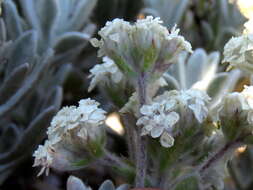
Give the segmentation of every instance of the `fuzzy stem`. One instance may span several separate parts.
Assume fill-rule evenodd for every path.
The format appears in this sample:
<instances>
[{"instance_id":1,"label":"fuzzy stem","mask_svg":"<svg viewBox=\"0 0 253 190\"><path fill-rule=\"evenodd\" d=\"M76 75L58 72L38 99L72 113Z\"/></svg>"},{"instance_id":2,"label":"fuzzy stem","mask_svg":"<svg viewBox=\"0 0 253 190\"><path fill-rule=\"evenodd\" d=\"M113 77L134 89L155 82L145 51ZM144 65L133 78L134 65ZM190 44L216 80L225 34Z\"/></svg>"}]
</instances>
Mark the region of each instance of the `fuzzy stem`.
<instances>
[{"instance_id":1,"label":"fuzzy stem","mask_svg":"<svg viewBox=\"0 0 253 190\"><path fill-rule=\"evenodd\" d=\"M237 145L240 145L242 141L245 137L249 136L249 134L241 138L239 138L233 141L226 143L217 153L212 156L198 169L195 170L200 172L199 173L203 175L206 170L210 168L217 162L223 158L227 152L235 148L239 146ZM181 181L191 176L195 176L193 175L195 174L192 173L188 174L180 176L173 181L170 186L171 190L172 189Z\"/></svg>"},{"instance_id":2,"label":"fuzzy stem","mask_svg":"<svg viewBox=\"0 0 253 190\"><path fill-rule=\"evenodd\" d=\"M226 144L215 154L205 162L203 166L199 169L200 173L204 173L207 169L211 167L218 161L223 158L226 153L232 149L233 149L239 145L240 143L241 145L241 140L244 138L239 138L235 140Z\"/></svg>"},{"instance_id":3,"label":"fuzzy stem","mask_svg":"<svg viewBox=\"0 0 253 190\"><path fill-rule=\"evenodd\" d=\"M102 160L103 164L112 167L110 166L114 166L124 168L129 168L129 166L125 163L117 156L107 150L104 150L104 158Z\"/></svg>"},{"instance_id":4,"label":"fuzzy stem","mask_svg":"<svg viewBox=\"0 0 253 190\"><path fill-rule=\"evenodd\" d=\"M136 131L134 127L132 126L134 126L136 122L135 117L129 114L125 114L123 118L123 123L125 127L126 131L126 137L128 148L129 158L130 156L131 161L135 162L135 155L136 151L135 147L136 141Z\"/></svg>"},{"instance_id":5,"label":"fuzzy stem","mask_svg":"<svg viewBox=\"0 0 253 190\"><path fill-rule=\"evenodd\" d=\"M143 188L145 186L146 168L147 155L146 151L146 147L147 141L146 143L146 138L141 136L141 129L139 126L137 129L136 148L136 171L135 186L139 188ZM146 103L146 80L145 82L146 78L144 73L142 74L141 74L138 80L138 95L139 97L140 107Z\"/></svg>"}]
</instances>

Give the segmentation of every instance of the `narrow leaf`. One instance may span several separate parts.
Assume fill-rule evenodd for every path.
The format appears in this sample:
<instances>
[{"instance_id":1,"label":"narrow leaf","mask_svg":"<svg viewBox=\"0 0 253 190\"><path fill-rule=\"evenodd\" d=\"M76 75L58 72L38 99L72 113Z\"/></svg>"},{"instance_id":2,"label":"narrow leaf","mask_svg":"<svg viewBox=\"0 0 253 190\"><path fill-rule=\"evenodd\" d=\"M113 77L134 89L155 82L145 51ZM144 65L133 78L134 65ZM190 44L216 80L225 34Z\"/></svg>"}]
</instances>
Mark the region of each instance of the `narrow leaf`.
<instances>
[{"instance_id":1,"label":"narrow leaf","mask_svg":"<svg viewBox=\"0 0 253 190\"><path fill-rule=\"evenodd\" d=\"M15 39L19 37L17 36L20 36L22 32L22 25L18 14L17 9L15 5L12 1L8 0L10 1L4 1L3 4L4 12L3 10L3 15L7 30L8 33L7 34L9 39Z\"/></svg>"},{"instance_id":2,"label":"narrow leaf","mask_svg":"<svg viewBox=\"0 0 253 190\"><path fill-rule=\"evenodd\" d=\"M3 163L8 162L17 158L25 154L26 153L30 153L35 147L41 141L45 135L48 126L53 116L56 112L57 111L53 105L42 112L35 118L24 132L22 136L18 142L17 142L15 147L7 153L1 155L0 158L0 163Z\"/></svg>"},{"instance_id":3,"label":"narrow leaf","mask_svg":"<svg viewBox=\"0 0 253 190\"><path fill-rule=\"evenodd\" d=\"M28 31L21 35L14 43L12 47L12 49L10 53L8 62L7 73L5 74L8 74L16 67L25 63L31 63L35 55L36 49L36 35L35 31Z\"/></svg>"},{"instance_id":4,"label":"narrow leaf","mask_svg":"<svg viewBox=\"0 0 253 190\"><path fill-rule=\"evenodd\" d=\"M25 64L23 64L14 69L7 78L2 85L0 89L0 95L1 99L0 100L0 104L2 104L9 98L20 88L24 81L27 75L27 72L29 68L29 66L26 62Z\"/></svg>"}]
</instances>

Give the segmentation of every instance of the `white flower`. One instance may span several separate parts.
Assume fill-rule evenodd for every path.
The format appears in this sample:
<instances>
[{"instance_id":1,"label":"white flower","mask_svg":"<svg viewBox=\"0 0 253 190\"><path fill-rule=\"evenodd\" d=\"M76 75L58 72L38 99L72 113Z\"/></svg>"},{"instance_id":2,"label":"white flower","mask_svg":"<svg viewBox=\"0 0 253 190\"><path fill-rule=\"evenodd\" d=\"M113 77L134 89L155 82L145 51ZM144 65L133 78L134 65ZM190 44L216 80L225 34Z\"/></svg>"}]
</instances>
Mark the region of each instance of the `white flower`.
<instances>
[{"instance_id":1,"label":"white flower","mask_svg":"<svg viewBox=\"0 0 253 190\"><path fill-rule=\"evenodd\" d=\"M87 137L83 137L84 141L85 140L96 135L94 135L95 131L99 132L98 126L102 124L104 124L103 123L105 119L105 111L99 108L98 109L99 103L94 100L89 99L81 100L79 102L79 106L77 107L73 106L67 107L62 108L56 115L53 119L51 123L51 125L48 129L47 133L49 137L53 136L57 136L61 137L68 133L70 131L75 129L80 130L88 130ZM94 131L92 130L95 129Z\"/></svg>"},{"instance_id":2,"label":"white flower","mask_svg":"<svg viewBox=\"0 0 253 190\"><path fill-rule=\"evenodd\" d=\"M171 134L172 134L173 129L174 125L178 122L179 118L179 117L178 113L174 112L173 109L176 106L175 101L163 101L159 103L155 102L150 105L144 105L140 110L140 111L143 116L138 119L137 124L138 125L143 126L142 131L142 135L150 134L152 138L157 138L161 136L160 140L162 145L165 147L169 147L173 146L174 142L174 139Z\"/></svg>"},{"instance_id":3,"label":"white flower","mask_svg":"<svg viewBox=\"0 0 253 190\"><path fill-rule=\"evenodd\" d=\"M253 72L253 34L246 34L239 37L234 37L228 41L224 48L224 56L223 63L228 62L233 67L239 68L249 72Z\"/></svg>"},{"instance_id":4,"label":"white flower","mask_svg":"<svg viewBox=\"0 0 253 190\"><path fill-rule=\"evenodd\" d=\"M99 64L94 66L90 71L91 75L90 73L89 78L92 78L88 91L92 91L99 82L105 82L110 83L108 82L118 83L123 79L123 75L121 71L118 68L114 61L107 57L103 57L103 64Z\"/></svg>"},{"instance_id":5,"label":"white flower","mask_svg":"<svg viewBox=\"0 0 253 190\"><path fill-rule=\"evenodd\" d=\"M44 145L39 145L38 149L34 152L33 156L35 157L35 161L34 162L33 167L39 166L43 166L38 174L38 176L43 175L41 174L45 171L47 176L49 173L49 169L53 161L52 153L54 152L53 148L50 142L50 141L46 140Z\"/></svg>"},{"instance_id":6,"label":"white flower","mask_svg":"<svg viewBox=\"0 0 253 190\"><path fill-rule=\"evenodd\" d=\"M190 90L186 90L176 91L178 90L167 91L163 94L155 98L154 101L158 102L164 100L174 99L180 107L184 108L185 107L189 108L193 113L195 117L198 121L200 123L202 123L207 116L208 115L208 111L207 104L211 99L205 92L199 90L193 89L188 89Z\"/></svg>"},{"instance_id":7,"label":"white flower","mask_svg":"<svg viewBox=\"0 0 253 190\"><path fill-rule=\"evenodd\" d=\"M142 70L165 72L169 65L178 55L182 51L192 52L190 43L185 40L182 36L178 35L179 30L174 27L170 33L166 27L162 26L162 21L158 18L154 18L148 15L145 19L137 20L137 22L131 25L130 23L120 19L115 19L111 22L107 22L105 27L104 27L98 32L102 40L94 39L91 40L92 45L99 48L98 56L107 56L114 60L121 70L128 73L138 72Z\"/></svg>"},{"instance_id":8,"label":"white flower","mask_svg":"<svg viewBox=\"0 0 253 190\"><path fill-rule=\"evenodd\" d=\"M35 159L34 166L42 166L41 172L38 174L41 175L46 169L46 173L48 173L50 167L62 170L69 168L71 168L70 160L74 161L76 157L77 159L81 154L77 154L80 150L84 150L86 146L89 141L94 141L99 140L102 136L102 130L101 126L105 120L105 111L99 108L98 109L99 103L89 98L88 99L80 100L78 108L75 106L65 107L60 110L53 119L50 126L47 131L48 139L43 146L40 145L34 154Z\"/></svg>"},{"instance_id":9,"label":"white flower","mask_svg":"<svg viewBox=\"0 0 253 190\"><path fill-rule=\"evenodd\" d=\"M174 126L180 121L186 125L189 121L183 120L187 117L191 119L196 119L200 124L207 118L208 112L207 104L211 98L207 94L201 91L192 89L185 91L176 91L178 90L167 91L161 95L154 98L152 103L149 105L145 105L141 107L140 112L143 115L137 120L137 125L143 126L142 131L142 135L147 135L148 133L151 137L156 138L160 137L160 141L163 147L172 147L174 143L174 134L177 134L177 130ZM195 117L192 118L188 111L191 111Z\"/></svg>"}]
</instances>

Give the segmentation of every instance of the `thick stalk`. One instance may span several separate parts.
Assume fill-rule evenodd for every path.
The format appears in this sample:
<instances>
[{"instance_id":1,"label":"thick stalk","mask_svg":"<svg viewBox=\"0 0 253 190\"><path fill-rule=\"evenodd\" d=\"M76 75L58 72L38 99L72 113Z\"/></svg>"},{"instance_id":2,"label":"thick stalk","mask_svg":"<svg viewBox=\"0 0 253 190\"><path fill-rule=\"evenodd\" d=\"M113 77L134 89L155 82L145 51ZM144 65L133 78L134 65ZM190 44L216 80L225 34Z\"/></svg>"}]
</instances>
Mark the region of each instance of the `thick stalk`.
<instances>
[{"instance_id":1,"label":"thick stalk","mask_svg":"<svg viewBox=\"0 0 253 190\"><path fill-rule=\"evenodd\" d=\"M146 168L147 155L146 151L146 138L143 136L141 136L141 129L139 126L137 129L136 148L136 171L135 186L139 188L143 188L145 186ZM145 104L146 104L146 82L145 75L143 74L139 77L138 82L138 92L140 107Z\"/></svg>"}]
</instances>

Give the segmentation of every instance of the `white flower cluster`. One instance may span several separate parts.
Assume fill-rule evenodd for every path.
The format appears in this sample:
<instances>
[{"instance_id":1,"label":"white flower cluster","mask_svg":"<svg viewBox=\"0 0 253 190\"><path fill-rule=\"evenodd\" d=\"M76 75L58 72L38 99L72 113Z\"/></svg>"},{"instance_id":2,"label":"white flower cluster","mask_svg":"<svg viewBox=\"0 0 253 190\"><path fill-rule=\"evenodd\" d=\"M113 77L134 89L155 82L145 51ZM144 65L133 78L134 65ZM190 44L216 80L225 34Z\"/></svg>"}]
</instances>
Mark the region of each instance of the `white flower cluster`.
<instances>
[{"instance_id":1,"label":"white flower cluster","mask_svg":"<svg viewBox=\"0 0 253 190\"><path fill-rule=\"evenodd\" d=\"M242 69L249 72L253 72L253 34L246 34L238 37L234 37L228 41L224 48L224 56L223 63L230 63L231 66L234 67L241 69Z\"/></svg>"},{"instance_id":2,"label":"white flower cluster","mask_svg":"<svg viewBox=\"0 0 253 190\"><path fill-rule=\"evenodd\" d=\"M142 135L150 134L154 138L162 137L160 139L161 145L165 147L169 147L173 146L174 142L173 134L175 130L175 125L179 122L181 115L184 119L184 110L188 109L192 111L196 119L201 124L207 116L208 112L207 105L210 99L208 95L201 91L196 90L178 91L174 90L172 91L167 91L163 94L155 98L151 104L142 106L140 112L143 116L138 119L137 125L143 126L142 131Z\"/></svg>"},{"instance_id":3,"label":"white flower cluster","mask_svg":"<svg viewBox=\"0 0 253 190\"><path fill-rule=\"evenodd\" d=\"M106 23L106 26L101 29L98 34L101 36L101 40L93 38L91 42L94 47L99 47L98 55L103 56L105 55L113 59L118 66L121 66L120 69L132 70L149 69L152 64L159 60L159 64L161 64L167 61L170 61L176 57L180 52L184 50L190 52L192 52L190 43L185 40L182 36L178 35L179 30L174 27L170 33L166 27L162 26L162 21L158 18L153 18L152 16L148 16L144 19L139 19L136 23L131 25L130 23L121 19L115 19L112 21ZM158 65L158 69L162 69L160 65Z\"/></svg>"},{"instance_id":4,"label":"white flower cluster","mask_svg":"<svg viewBox=\"0 0 253 190\"><path fill-rule=\"evenodd\" d=\"M235 118L235 115L237 115L239 119L243 122L245 122L250 125L252 125L253 123L253 86L245 86L245 89L241 92L234 92L229 94L225 96L218 106L219 114L220 119L225 118L225 119L230 118Z\"/></svg>"},{"instance_id":5,"label":"white flower cluster","mask_svg":"<svg viewBox=\"0 0 253 190\"><path fill-rule=\"evenodd\" d=\"M163 147L169 147L173 146L174 142L174 138L171 136L173 128L174 125L178 122L179 118L179 114L173 111L174 108L175 110L176 102L172 100L171 101L155 102L154 102L150 105L144 105L140 110L140 112L143 116L137 120L137 125L143 126L142 131L142 135L146 135L150 133L151 137L156 138L161 136L160 141Z\"/></svg>"},{"instance_id":6,"label":"white flower cluster","mask_svg":"<svg viewBox=\"0 0 253 190\"><path fill-rule=\"evenodd\" d=\"M103 81L104 82L106 83L111 82L118 83L123 79L123 75L121 71L118 68L114 61L112 60L108 57L103 57L103 64L98 64L93 67L90 71L91 75L90 73L89 78L92 78L90 85L88 89L89 92L93 90L98 83Z\"/></svg>"},{"instance_id":7,"label":"white flower cluster","mask_svg":"<svg viewBox=\"0 0 253 190\"><path fill-rule=\"evenodd\" d=\"M38 148L34 153L35 161L33 166L43 166L39 174L40 175L46 170L47 175L50 167L58 167L52 165L58 155L62 153L67 159L71 157L69 151L77 152L80 150L85 149L85 147L89 141L93 141L101 137L102 133L101 125L104 121L106 112L98 107L99 103L93 100L89 99L86 99L79 101L79 107L72 106L62 108L56 115L53 119L50 126L47 131L48 139L43 146L41 144ZM63 149L68 149L67 151Z\"/></svg>"},{"instance_id":8,"label":"white flower cluster","mask_svg":"<svg viewBox=\"0 0 253 190\"><path fill-rule=\"evenodd\" d=\"M178 90L167 91L162 95L159 96L155 98L155 101L160 102L158 101L174 99L180 107L180 110L182 107L182 109L186 108L190 109L193 113L195 117L199 123L202 123L207 116L208 115L208 111L207 104L211 99L204 91L202 91L195 89L188 89L190 90L186 90L176 91Z\"/></svg>"}]
</instances>

